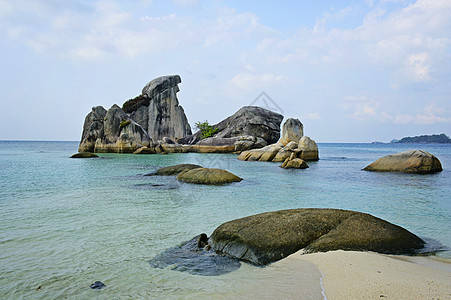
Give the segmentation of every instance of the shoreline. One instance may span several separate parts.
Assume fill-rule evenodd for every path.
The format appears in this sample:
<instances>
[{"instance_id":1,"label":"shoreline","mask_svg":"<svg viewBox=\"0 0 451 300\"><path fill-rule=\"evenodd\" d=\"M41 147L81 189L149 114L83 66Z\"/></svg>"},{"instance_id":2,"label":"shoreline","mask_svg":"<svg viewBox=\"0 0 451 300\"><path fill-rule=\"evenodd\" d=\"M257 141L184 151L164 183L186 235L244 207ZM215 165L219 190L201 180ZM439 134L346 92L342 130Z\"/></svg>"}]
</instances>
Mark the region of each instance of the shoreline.
<instances>
[{"instance_id":1,"label":"shoreline","mask_svg":"<svg viewBox=\"0 0 451 300\"><path fill-rule=\"evenodd\" d=\"M451 261L439 260L429 257L387 255L371 252L363 252L338 250L324 253L303 254L298 251L283 260L294 262L299 260L309 262L315 265L323 275L322 282L326 298L331 299L451 299ZM296 295L288 295L296 299Z\"/></svg>"}]
</instances>

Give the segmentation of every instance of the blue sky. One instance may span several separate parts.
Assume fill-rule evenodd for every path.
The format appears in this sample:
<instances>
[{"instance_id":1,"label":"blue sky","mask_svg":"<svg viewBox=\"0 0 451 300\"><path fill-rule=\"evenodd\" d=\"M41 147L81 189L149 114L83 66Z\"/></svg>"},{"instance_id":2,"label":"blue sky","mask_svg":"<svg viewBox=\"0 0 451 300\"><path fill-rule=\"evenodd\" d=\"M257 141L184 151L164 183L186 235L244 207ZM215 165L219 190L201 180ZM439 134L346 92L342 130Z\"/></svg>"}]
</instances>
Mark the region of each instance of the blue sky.
<instances>
[{"instance_id":1,"label":"blue sky","mask_svg":"<svg viewBox=\"0 0 451 300\"><path fill-rule=\"evenodd\" d=\"M183 78L178 96L191 125L200 120L216 123L253 101L263 91L274 101L285 117L299 118L304 123L304 133L319 142L360 142L385 141L406 136L439 133L451 134L451 0L289 1L285 0L269 3L258 1L145 0L139 1L44 1L0 0L0 102L0 139L65 140L80 140L84 118L92 106L101 105L107 108L137 96L148 81L161 75L178 74Z\"/></svg>"}]
</instances>

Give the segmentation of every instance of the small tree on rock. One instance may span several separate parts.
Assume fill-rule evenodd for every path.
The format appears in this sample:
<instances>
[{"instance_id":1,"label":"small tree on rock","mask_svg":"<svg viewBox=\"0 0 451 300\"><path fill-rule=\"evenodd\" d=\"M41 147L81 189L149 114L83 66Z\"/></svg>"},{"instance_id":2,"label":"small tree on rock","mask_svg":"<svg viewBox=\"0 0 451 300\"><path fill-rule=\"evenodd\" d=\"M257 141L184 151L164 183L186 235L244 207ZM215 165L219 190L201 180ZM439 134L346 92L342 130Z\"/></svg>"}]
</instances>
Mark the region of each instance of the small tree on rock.
<instances>
[{"instance_id":1,"label":"small tree on rock","mask_svg":"<svg viewBox=\"0 0 451 300\"><path fill-rule=\"evenodd\" d=\"M201 135L202 139L209 138L207 137L212 137L218 130L218 128L216 128L209 124L207 120L203 121L205 122L201 122L199 121L195 123L195 128L196 128L201 131Z\"/></svg>"}]
</instances>

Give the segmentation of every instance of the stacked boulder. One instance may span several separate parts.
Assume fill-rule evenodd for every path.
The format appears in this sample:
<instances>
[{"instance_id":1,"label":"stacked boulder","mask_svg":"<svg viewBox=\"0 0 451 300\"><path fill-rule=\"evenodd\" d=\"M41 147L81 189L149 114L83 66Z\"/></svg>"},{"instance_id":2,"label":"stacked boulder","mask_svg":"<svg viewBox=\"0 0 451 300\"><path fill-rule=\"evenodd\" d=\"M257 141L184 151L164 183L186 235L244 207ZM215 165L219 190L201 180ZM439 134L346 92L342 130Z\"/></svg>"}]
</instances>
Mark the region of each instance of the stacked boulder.
<instances>
[{"instance_id":1,"label":"stacked boulder","mask_svg":"<svg viewBox=\"0 0 451 300\"><path fill-rule=\"evenodd\" d=\"M301 161L315 161L319 160L319 154L317 144L313 140L308 137L303 135L303 125L298 119L288 118L284 124L282 130L282 136L278 142L264 147L263 148L244 151L237 158L244 161L257 161L280 162L284 162L280 167L287 168L305 168L306 164ZM293 161L292 164L288 162Z\"/></svg>"},{"instance_id":2,"label":"stacked boulder","mask_svg":"<svg viewBox=\"0 0 451 300\"><path fill-rule=\"evenodd\" d=\"M179 104L176 94L179 90L178 85L181 81L179 75L171 75L157 78L149 82L143 89L141 95L124 103L122 108L115 104L107 111L101 106L94 107L85 119L82 137L79 147L79 152L106 152L131 153L142 147L142 153L159 153L156 141L166 137L173 139L183 137L191 134L191 129L183 109Z\"/></svg>"}]
</instances>

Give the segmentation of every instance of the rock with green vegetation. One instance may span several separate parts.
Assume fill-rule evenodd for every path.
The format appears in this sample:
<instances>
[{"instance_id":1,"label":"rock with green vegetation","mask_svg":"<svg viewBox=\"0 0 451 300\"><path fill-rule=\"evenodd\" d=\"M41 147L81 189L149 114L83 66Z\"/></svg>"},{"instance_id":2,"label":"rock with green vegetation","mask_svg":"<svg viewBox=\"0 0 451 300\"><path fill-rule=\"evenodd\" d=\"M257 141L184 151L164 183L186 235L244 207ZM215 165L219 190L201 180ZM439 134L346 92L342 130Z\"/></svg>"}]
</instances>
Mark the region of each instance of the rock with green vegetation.
<instances>
[{"instance_id":1,"label":"rock with green vegetation","mask_svg":"<svg viewBox=\"0 0 451 300\"><path fill-rule=\"evenodd\" d=\"M368 251L391 254L412 254L424 247L425 241L403 228L368 214L352 211L333 209L294 209L263 213L231 221L217 227L209 239L209 244L213 250L259 265L264 265L281 259L293 253L303 249L305 253L322 252L335 250Z\"/></svg>"},{"instance_id":2,"label":"rock with green vegetation","mask_svg":"<svg viewBox=\"0 0 451 300\"><path fill-rule=\"evenodd\" d=\"M207 120L203 121L205 122L201 122L199 121L195 123L195 128L199 130L201 134L201 138L203 139L212 137L218 130L219 129L209 124Z\"/></svg>"},{"instance_id":3,"label":"rock with green vegetation","mask_svg":"<svg viewBox=\"0 0 451 300\"><path fill-rule=\"evenodd\" d=\"M280 165L281 168L288 169L304 169L309 168L308 164L302 159L298 158L294 158L294 159L287 158L282 165Z\"/></svg>"},{"instance_id":4,"label":"rock with green vegetation","mask_svg":"<svg viewBox=\"0 0 451 300\"><path fill-rule=\"evenodd\" d=\"M392 142L399 143L451 143L451 139L445 134L437 134L435 135L424 135L412 137L405 137L400 140L395 140Z\"/></svg>"},{"instance_id":5,"label":"rock with green vegetation","mask_svg":"<svg viewBox=\"0 0 451 300\"><path fill-rule=\"evenodd\" d=\"M220 169L200 168L194 168L196 169L187 170L182 172L177 176L177 180L184 182L190 183L212 185L220 185L235 182L239 182L243 179L225 170Z\"/></svg>"},{"instance_id":6,"label":"rock with green vegetation","mask_svg":"<svg viewBox=\"0 0 451 300\"><path fill-rule=\"evenodd\" d=\"M153 140L148 135L146 131L138 124L129 118L127 114L117 105L113 105L107 112L104 121L104 125L103 136L96 141L94 152L101 152L132 153L142 147L148 147L153 144Z\"/></svg>"},{"instance_id":7,"label":"rock with green vegetation","mask_svg":"<svg viewBox=\"0 0 451 300\"><path fill-rule=\"evenodd\" d=\"M233 115L216 124L211 126L217 130L211 138L229 138L245 136L250 136L263 139L268 144L277 142L280 136L280 125L283 119L282 115L272 111L256 106L245 106L240 109ZM187 136L182 139L178 140L179 143L193 145L199 142L202 137L202 133L200 130L193 135Z\"/></svg>"},{"instance_id":8,"label":"rock with green vegetation","mask_svg":"<svg viewBox=\"0 0 451 300\"><path fill-rule=\"evenodd\" d=\"M80 152L75 154L74 154L69 158L96 158L99 156L95 154L90 152Z\"/></svg>"},{"instance_id":9,"label":"rock with green vegetation","mask_svg":"<svg viewBox=\"0 0 451 300\"><path fill-rule=\"evenodd\" d=\"M177 164L179 165L175 165L161 168L154 172L149 174L144 175L147 176L151 176L156 175L165 176L172 175L176 175L184 171L189 170L200 168L202 168L203 167L195 164Z\"/></svg>"},{"instance_id":10,"label":"rock with green vegetation","mask_svg":"<svg viewBox=\"0 0 451 300\"><path fill-rule=\"evenodd\" d=\"M428 152L421 150L411 150L385 156L380 158L363 169L365 171L388 172L398 172L420 174L427 174L439 172L443 171L441 163L438 158Z\"/></svg>"}]
</instances>

